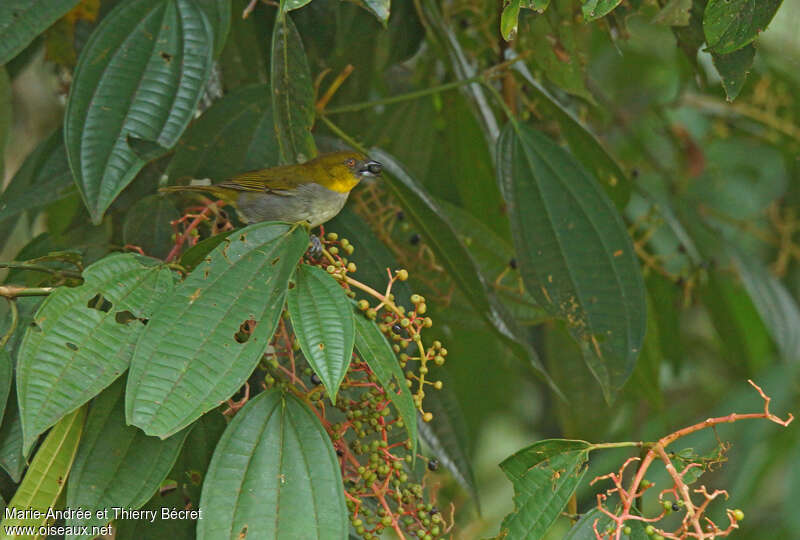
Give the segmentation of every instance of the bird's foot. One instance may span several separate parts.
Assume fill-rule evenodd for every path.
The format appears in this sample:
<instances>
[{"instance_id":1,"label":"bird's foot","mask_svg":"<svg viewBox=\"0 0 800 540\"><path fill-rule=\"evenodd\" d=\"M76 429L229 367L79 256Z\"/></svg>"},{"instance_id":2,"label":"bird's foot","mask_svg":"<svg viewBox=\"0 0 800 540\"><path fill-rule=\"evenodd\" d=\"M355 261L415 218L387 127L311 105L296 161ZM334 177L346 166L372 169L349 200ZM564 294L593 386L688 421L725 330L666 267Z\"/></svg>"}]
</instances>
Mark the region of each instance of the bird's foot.
<instances>
[{"instance_id":1,"label":"bird's foot","mask_svg":"<svg viewBox=\"0 0 800 540\"><path fill-rule=\"evenodd\" d=\"M323 245L321 239L317 236L312 234L310 237L310 246L307 252L310 258L315 260L319 259L322 255L323 251Z\"/></svg>"}]
</instances>

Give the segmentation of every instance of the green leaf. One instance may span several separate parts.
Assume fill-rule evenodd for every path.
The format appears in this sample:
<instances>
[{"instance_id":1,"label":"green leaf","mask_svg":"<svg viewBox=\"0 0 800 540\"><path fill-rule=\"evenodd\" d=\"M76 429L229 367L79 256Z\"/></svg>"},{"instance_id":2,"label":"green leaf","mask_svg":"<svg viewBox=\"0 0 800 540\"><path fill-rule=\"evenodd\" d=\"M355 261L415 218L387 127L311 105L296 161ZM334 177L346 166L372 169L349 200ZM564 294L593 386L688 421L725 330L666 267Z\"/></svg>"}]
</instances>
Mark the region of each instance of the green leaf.
<instances>
[{"instance_id":1,"label":"green leaf","mask_svg":"<svg viewBox=\"0 0 800 540\"><path fill-rule=\"evenodd\" d=\"M416 457L417 437L417 416L415 406L403 372L390 345L375 323L359 312L354 315L355 325L355 345L360 357L370 368L394 405L403 421L412 444L411 455ZM395 389L390 388L390 384L394 385Z\"/></svg>"},{"instance_id":2,"label":"green leaf","mask_svg":"<svg viewBox=\"0 0 800 540\"><path fill-rule=\"evenodd\" d=\"M424 404L427 411L431 412L434 418L430 423L417 422L420 437L431 452L451 473L457 481L479 507L479 496L473 470L469 448L469 442L466 423L457 398L448 383L441 389L426 395Z\"/></svg>"},{"instance_id":3,"label":"green leaf","mask_svg":"<svg viewBox=\"0 0 800 540\"><path fill-rule=\"evenodd\" d=\"M353 351L355 332L354 324L350 302L344 290L333 277L320 268L302 264L296 272L294 279L294 287L290 286L287 299L289 313L294 332L304 356L321 380L330 396L331 401L335 403L339 387L349 367Z\"/></svg>"},{"instance_id":4,"label":"green leaf","mask_svg":"<svg viewBox=\"0 0 800 540\"><path fill-rule=\"evenodd\" d=\"M27 465L26 458L22 452L22 423L19 411L15 385L12 385L11 390L6 406L5 412L0 430L0 465L8 474L15 483L19 482Z\"/></svg>"},{"instance_id":5,"label":"green leaf","mask_svg":"<svg viewBox=\"0 0 800 540\"><path fill-rule=\"evenodd\" d=\"M10 355L7 349L5 347L0 350L0 420L4 418L4 416L13 380L13 363Z\"/></svg>"},{"instance_id":6,"label":"green leaf","mask_svg":"<svg viewBox=\"0 0 800 540\"><path fill-rule=\"evenodd\" d=\"M86 407L82 407L60 420L50 432L38 450L23 480L9 504L7 510L13 509L20 513L27 510L38 510L42 517L25 519L21 516L11 516L4 518L0 527L0 539L20 538L20 536L7 533L9 527L29 526L38 527L47 524L46 512L50 509L55 508L64 486L74 460L80 439L86 414Z\"/></svg>"},{"instance_id":7,"label":"green leaf","mask_svg":"<svg viewBox=\"0 0 800 540\"><path fill-rule=\"evenodd\" d=\"M170 519L166 516L162 517L162 509L167 509L179 511L185 510L187 504L183 494L178 488L164 493L157 492L142 509L146 511L154 512L155 519L151 521L147 519L122 519L114 521L115 540L195 540L196 536L195 532L197 520L185 519Z\"/></svg>"},{"instance_id":8,"label":"green leaf","mask_svg":"<svg viewBox=\"0 0 800 540\"><path fill-rule=\"evenodd\" d=\"M709 50L718 54L726 54L737 50L752 42L770 23L781 4L783 0L761 0L757 1L747 0L709 0L705 8L703 19L703 29Z\"/></svg>"},{"instance_id":9,"label":"green leaf","mask_svg":"<svg viewBox=\"0 0 800 540\"><path fill-rule=\"evenodd\" d=\"M126 395L126 417L128 422L141 428L148 434L165 438L179 431L235 393L253 371L267 347L283 309L289 279L308 244L308 236L303 228L281 223L265 222L246 227L229 236L163 301L137 342L129 373ZM254 323L256 328L243 336L243 328Z\"/></svg>"},{"instance_id":10,"label":"green leaf","mask_svg":"<svg viewBox=\"0 0 800 540\"><path fill-rule=\"evenodd\" d=\"M181 177L208 178L214 181L220 181L240 173L278 165L279 161L278 144L272 112L270 89L268 85L256 84L237 89L216 102L194 123L187 130L177 145L175 155L169 165L168 173L171 178L176 179Z\"/></svg>"},{"instance_id":11,"label":"green leaf","mask_svg":"<svg viewBox=\"0 0 800 540\"><path fill-rule=\"evenodd\" d=\"M691 11L694 0L670 0L660 10L653 19L654 23L670 26L688 26L691 19Z\"/></svg>"},{"instance_id":12,"label":"green leaf","mask_svg":"<svg viewBox=\"0 0 800 540\"><path fill-rule=\"evenodd\" d=\"M596 507L595 507L584 513L571 529L567 533L562 540L595 540L596 538L594 531L595 526L598 531L604 531L607 526L611 524L611 520Z\"/></svg>"},{"instance_id":13,"label":"green leaf","mask_svg":"<svg viewBox=\"0 0 800 540\"><path fill-rule=\"evenodd\" d=\"M272 39L271 66L272 108L282 164L302 163L316 156L317 151L311 131L314 121L314 92L310 71L300 35L288 14L282 13L276 18Z\"/></svg>"},{"instance_id":14,"label":"green leaf","mask_svg":"<svg viewBox=\"0 0 800 540\"><path fill-rule=\"evenodd\" d=\"M592 176L563 149L535 130L523 125L516 126L508 124L498 142L498 178L509 208L515 245L521 274L528 290L542 307L567 322L570 331L582 347L584 358L602 387L607 400L623 385L632 372L644 338L646 323L645 291L641 274L631 241L621 217Z\"/></svg>"},{"instance_id":15,"label":"green leaf","mask_svg":"<svg viewBox=\"0 0 800 540\"><path fill-rule=\"evenodd\" d=\"M310 0L280 0L280 7L282 12L287 12L293 10L298 9L306 5L312 1Z\"/></svg>"},{"instance_id":16,"label":"green leaf","mask_svg":"<svg viewBox=\"0 0 800 540\"><path fill-rule=\"evenodd\" d=\"M360 3L382 23L386 25L389 19L391 11L391 0L360 0Z\"/></svg>"},{"instance_id":17,"label":"green leaf","mask_svg":"<svg viewBox=\"0 0 800 540\"><path fill-rule=\"evenodd\" d=\"M384 170L388 178L387 187L405 209L409 218L413 221L453 280L479 315L514 352L516 356L532 366L537 373L550 382L535 352L522 336L517 324L489 291L475 263L456 235L451 225L437 204L424 189L397 161L394 157L375 147L369 154L384 165Z\"/></svg>"},{"instance_id":18,"label":"green leaf","mask_svg":"<svg viewBox=\"0 0 800 540\"><path fill-rule=\"evenodd\" d=\"M195 0L199 7L204 11L213 31L214 40L213 57L216 59L220 56L226 44L231 25L231 0Z\"/></svg>"},{"instance_id":19,"label":"green leaf","mask_svg":"<svg viewBox=\"0 0 800 540\"><path fill-rule=\"evenodd\" d=\"M609 13L619 5L622 0L583 0L582 11L585 22L589 22L603 17Z\"/></svg>"},{"instance_id":20,"label":"green leaf","mask_svg":"<svg viewBox=\"0 0 800 540\"><path fill-rule=\"evenodd\" d=\"M727 101L732 102L738 95L743 87L750 69L752 67L755 55L755 47L752 43L731 53L725 54L712 53L712 58L714 65L719 73L722 81L723 88L725 89Z\"/></svg>"},{"instance_id":21,"label":"green leaf","mask_svg":"<svg viewBox=\"0 0 800 540\"><path fill-rule=\"evenodd\" d=\"M76 5L79 0L47 0L36 2L29 0L4 0L0 6L0 65L5 64L19 53L39 35Z\"/></svg>"},{"instance_id":22,"label":"green leaf","mask_svg":"<svg viewBox=\"0 0 800 540\"><path fill-rule=\"evenodd\" d=\"M157 490L174 464L189 430L185 430L165 440L147 436L138 429L125 423L124 399L124 382L121 378L94 400L84 428L84 433L68 481L65 507L89 509L93 515L87 519L70 518L65 521L68 527L91 526L102 526L114 519L114 511L109 512L107 519L97 517L96 511L117 507L137 509L144 505ZM73 535L69 538L93 538L95 535Z\"/></svg>"},{"instance_id":23,"label":"green leaf","mask_svg":"<svg viewBox=\"0 0 800 540\"><path fill-rule=\"evenodd\" d=\"M173 236L175 232L170 222L179 219L181 214L170 199L161 195L152 195L143 198L138 201L127 211L123 225L122 236L125 245L139 246L147 254L163 260L169 253L173 245Z\"/></svg>"},{"instance_id":24,"label":"green leaf","mask_svg":"<svg viewBox=\"0 0 800 540\"><path fill-rule=\"evenodd\" d=\"M226 231L207 238L199 242L190 248L181 256L180 263L183 267L190 271L202 262L212 251L230 235L237 231Z\"/></svg>"},{"instance_id":25,"label":"green leaf","mask_svg":"<svg viewBox=\"0 0 800 540\"><path fill-rule=\"evenodd\" d=\"M496 291L497 297L517 321L524 325L538 324L552 317L541 308L524 288L518 270L511 267L512 261L516 262L513 249L509 243L498 236L471 214L453 205L440 201L441 207L456 231L459 231L459 237L463 245L468 247L470 253L479 267L486 283Z\"/></svg>"},{"instance_id":26,"label":"green leaf","mask_svg":"<svg viewBox=\"0 0 800 540\"><path fill-rule=\"evenodd\" d=\"M578 23L575 18L573 0L555 0L550 8L543 15L530 18L530 29L518 36L520 50L530 51L532 59L547 78L560 88L593 104L594 98L587 88L586 81L584 50L588 48L591 29L588 25Z\"/></svg>"},{"instance_id":27,"label":"green leaf","mask_svg":"<svg viewBox=\"0 0 800 540\"><path fill-rule=\"evenodd\" d=\"M198 524L197 539L202 540L256 538L260 540L289 538L338 539L347 537L348 521L339 463L328 435L313 412L295 396L273 389L262 393L248 402L228 426L214 453L203 489L201 507L204 517Z\"/></svg>"},{"instance_id":28,"label":"green leaf","mask_svg":"<svg viewBox=\"0 0 800 540\"><path fill-rule=\"evenodd\" d=\"M500 24L500 29L502 37L507 41L511 41L516 37L519 13L521 6L521 0L512 0L502 9Z\"/></svg>"},{"instance_id":29,"label":"green leaf","mask_svg":"<svg viewBox=\"0 0 800 540\"><path fill-rule=\"evenodd\" d=\"M586 471L585 465L591 445L585 441L552 439L540 441L518 452L503 461L499 466L514 485L514 500L515 510L503 520L500 536L522 540L536 540L542 538L560 514L582 479Z\"/></svg>"},{"instance_id":30,"label":"green leaf","mask_svg":"<svg viewBox=\"0 0 800 540\"><path fill-rule=\"evenodd\" d=\"M632 182L619 165L616 160L605 148L598 138L567 109L537 80L533 76L524 64L517 63L515 67L521 73L528 83L530 88L540 99L542 105L558 123L563 136L573 153L587 169L591 171L600 182L602 186L619 210L624 209L629 201L632 189Z\"/></svg>"},{"instance_id":31,"label":"green leaf","mask_svg":"<svg viewBox=\"0 0 800 540\"><path fill-rule=\"evenodd\" d=\"M0 223L18 215L25 211L43 207L65 197L74 192L61 130L57 130L37 146L35 150L29 155L0 196Z\"/></svg>"},{"instance_id":32,"label":"green leaf","mask_svg":"<svg viewBox=\"0 0 800 540\"><path fill-rule=\"evenodd\" d=\"M777 345L782 357L788 362L800 362L800 309L797 303L785 286L764 267L755 257L744 255L731 245L730 252L740 277L770 335Z\"/></svg>"},{"instance_id":33,"label":"green leaf","mask_svg":"<svg viewBox=\"0 0 800 540\"><path fill-rule=\"evenodd\" d=\"M191 119L211 71L213 40L212 29L203 11L192 0L136 0L121 3L98 25L82 52L76 68L65 115L64 135L71 170L94 223L99 223L105 211L146 163L128 145L127 136L155 142L165 148L173 147Z\"/></svg>"},{"instance_id":34,"label":"green leaf","mask_svg":"<svg viewBox=\"0 0 800 540\"><path fill-rule=\"evenodd\" d=\"M199 507L201 490L214 450L227 425L225 418L220 410L216 409L204 415L192 425L181 452L168 478L177 482L178 490L185 494L192 502L193 507Z\"/></svg>"},{"instance_id":35,"label":"green leaf","mask_svg":"<svg viewBox=\"0 0 800 540\"><path fill-rule=\"evenodd\" d=\"M38 435L68 413L85 403L114 381L127 369L136 339L162 299L173 288L174 276L170 270L147 258L132 254L114 254L85 269L83 285L73 288L61 287L45 299L27 330L20 349L17 368L17 385L23 425L25 451L30 448Z\"/></svg>"},{"instance_id":36,"label":"green leaf","mask_svg":"<svg viewBox=\"0 0 800 540\"><path fill-rule=\"evenodd\" d=\"M235 15L232 20L230 33L219 61L223 82L226 89L234 89L243 85L259 83L263 84L268 82L270 42L263 35L263 29L273 27L276 10L259 4L246 20L240 16L251 0L232 0L232 10Z\"/></svg>"}]
</instances>

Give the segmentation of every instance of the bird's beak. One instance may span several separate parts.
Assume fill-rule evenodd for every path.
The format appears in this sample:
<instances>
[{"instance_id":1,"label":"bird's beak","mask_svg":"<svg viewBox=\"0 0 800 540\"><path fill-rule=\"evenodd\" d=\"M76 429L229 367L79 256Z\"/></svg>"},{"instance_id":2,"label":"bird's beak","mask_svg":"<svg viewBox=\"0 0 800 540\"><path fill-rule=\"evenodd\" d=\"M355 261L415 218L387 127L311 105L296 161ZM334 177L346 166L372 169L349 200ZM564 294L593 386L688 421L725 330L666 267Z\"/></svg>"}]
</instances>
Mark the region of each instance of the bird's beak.
<instances>
[{"instance_id":1,"label":"bird's beak","mask_svg":"<svg viewBox=\"0 0 800 540\"><path fill-rule=\"evenodd\" d=\"M364 177L375 177L380 176L382 169L382 164L376 161L372 160L367 160L359 170L360 175Z\"/></svg>"}]
</instances>

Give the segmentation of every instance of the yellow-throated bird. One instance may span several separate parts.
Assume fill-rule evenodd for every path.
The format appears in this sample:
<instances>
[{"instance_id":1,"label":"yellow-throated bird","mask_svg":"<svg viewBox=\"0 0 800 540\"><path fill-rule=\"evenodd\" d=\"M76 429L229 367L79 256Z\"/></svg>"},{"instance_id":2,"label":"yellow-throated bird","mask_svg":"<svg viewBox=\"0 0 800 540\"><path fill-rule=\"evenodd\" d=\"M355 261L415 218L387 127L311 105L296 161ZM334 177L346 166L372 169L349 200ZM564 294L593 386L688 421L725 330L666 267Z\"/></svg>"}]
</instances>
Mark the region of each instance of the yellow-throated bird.
<instances>
[{"instance_id":1,"label":"yellow-throated bird","mask_svg":"<svg viewBox=\"0 0 800 540\"><path fill-rule=\"evenodd\" d=\"M350 192L362 179L381 175L382 165L357 152L341 151L321 155L303 164L280 166L243 173L218 184L206 186L175 186L160 188L167 192L183 191L206 192L234 206L243 222L251 223L265 221L307 222L313 228L335 217L344 205Z\"/></svg>"}]
</instances>

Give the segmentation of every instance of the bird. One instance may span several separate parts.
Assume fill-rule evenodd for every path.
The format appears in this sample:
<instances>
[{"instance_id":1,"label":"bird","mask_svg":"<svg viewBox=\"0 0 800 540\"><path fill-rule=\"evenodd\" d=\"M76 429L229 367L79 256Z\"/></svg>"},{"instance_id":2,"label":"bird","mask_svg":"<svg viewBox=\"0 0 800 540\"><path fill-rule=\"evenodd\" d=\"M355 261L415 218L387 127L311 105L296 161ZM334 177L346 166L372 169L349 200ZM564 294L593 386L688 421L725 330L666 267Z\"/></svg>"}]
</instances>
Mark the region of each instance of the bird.
<instances>
[{"instance_id":1,"label":"bird","mask_svg":"<svg viewBox=\"0 0 800 540\"><path fill-rule=\"evenodd\" d=\"M351 151L339 151L320 155L302 164L277 166L238 174L220 183L206 186L194 185L161 187L161 192L203 192L211 194L234 207L242 221L248 224L266 221L280 221L306 224L310 229L319 226L336 216L340 212L347 200L350 192L364 179L381 176L383 165L359 152Z\"/></svg>"}]
</instances>

